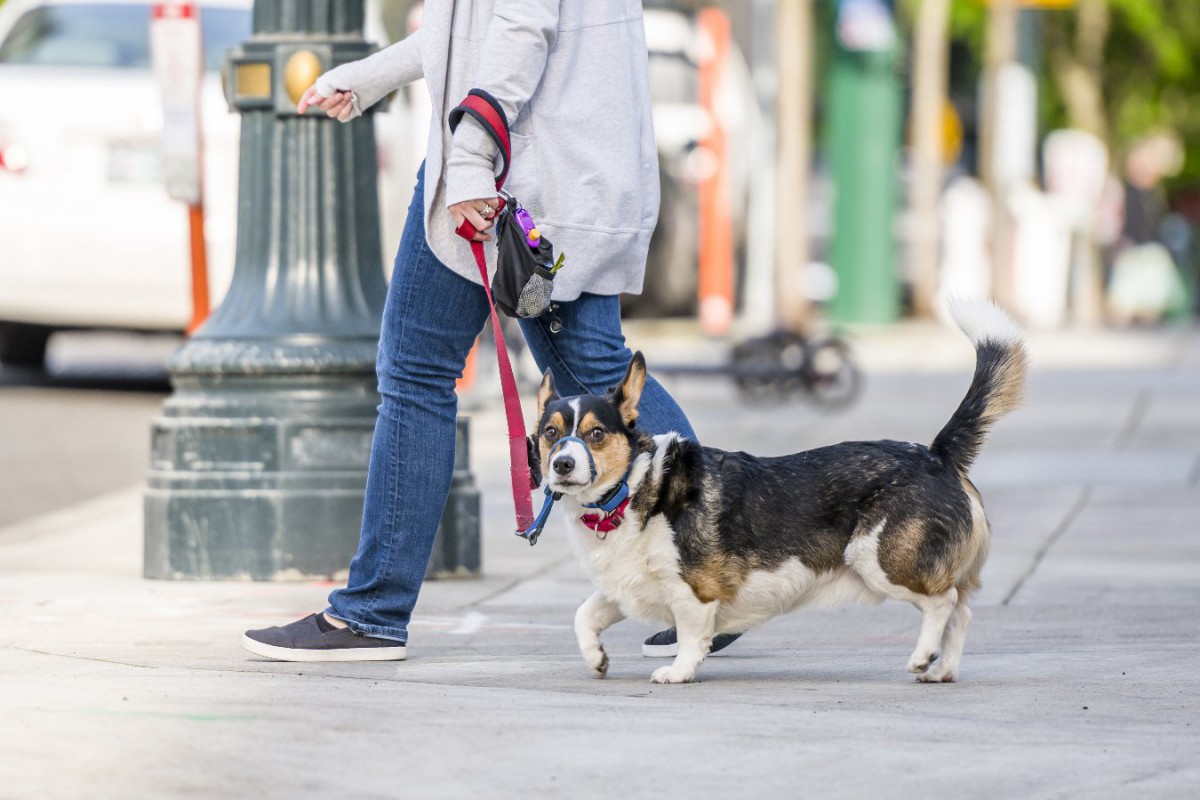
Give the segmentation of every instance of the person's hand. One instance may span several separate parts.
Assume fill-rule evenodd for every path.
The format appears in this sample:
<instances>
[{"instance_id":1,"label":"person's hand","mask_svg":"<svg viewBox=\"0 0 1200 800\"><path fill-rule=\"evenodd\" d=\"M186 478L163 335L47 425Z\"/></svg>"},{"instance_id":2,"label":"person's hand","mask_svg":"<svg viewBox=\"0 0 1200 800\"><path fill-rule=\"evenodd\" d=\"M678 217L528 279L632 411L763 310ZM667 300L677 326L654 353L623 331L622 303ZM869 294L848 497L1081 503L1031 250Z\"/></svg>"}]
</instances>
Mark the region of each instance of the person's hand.
<instances>
[{"instance_id":1,"label":"person's hand","mask_svg":"<svg viewBox=\"0 0 1200 800\"><path fill-rule=\"evenodd\" d=\"M325 111L328 116L335 118L342 122L346 122L350 120L353 113L352 91L336 91L327 98L318 93L314 85L309 87L302 96L297 106L298 114L304 114L310 106L315 106Z\"/></svg>"},{"instance_id":2,"label":"person's hand","mask_svg":"<svg viewBox=\"0 0 1200 800\"><path fill-rule=\"evenodd\" d=\"M478 232L472 240L476 241L490 241L492 237L483 232L492 227L494 217L500 207L500 197L491 197L465 201L448 206L453 220L453 226L456 231L464 220L470 221Z\"/></svg>"}]
</instances>

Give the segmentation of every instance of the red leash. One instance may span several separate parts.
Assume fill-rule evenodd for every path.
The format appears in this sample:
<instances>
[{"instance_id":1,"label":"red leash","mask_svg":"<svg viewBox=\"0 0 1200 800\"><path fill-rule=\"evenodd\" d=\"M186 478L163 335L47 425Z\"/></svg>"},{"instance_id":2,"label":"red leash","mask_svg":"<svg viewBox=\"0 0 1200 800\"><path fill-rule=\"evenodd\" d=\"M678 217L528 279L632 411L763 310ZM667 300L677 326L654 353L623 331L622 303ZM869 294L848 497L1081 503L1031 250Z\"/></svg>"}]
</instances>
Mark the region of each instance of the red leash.
<instances>
[{"instance_id":1,"label":"red leash","mask_svg":"<svg viewBox=\"0 0 1200 800\"><path fill-rule=\"evenodd\" d=\"M534 520L530 491L531 481L523 413L519 393L489 281L483 243L474 240L477 230L467 219L455 231L469 242L488 298L500 373L510 449L510 472L518 533L530 528ZM451 131L455 129L464 114L468 114L478 121L496 142L503 159L503 168L496 182L497 193L507 177L511 155L507 123L503 110L491 96L481 90L473 89L468 96L450 115ZM497 214L505 207L502 199Z\"/></svg>"}]
</instances>

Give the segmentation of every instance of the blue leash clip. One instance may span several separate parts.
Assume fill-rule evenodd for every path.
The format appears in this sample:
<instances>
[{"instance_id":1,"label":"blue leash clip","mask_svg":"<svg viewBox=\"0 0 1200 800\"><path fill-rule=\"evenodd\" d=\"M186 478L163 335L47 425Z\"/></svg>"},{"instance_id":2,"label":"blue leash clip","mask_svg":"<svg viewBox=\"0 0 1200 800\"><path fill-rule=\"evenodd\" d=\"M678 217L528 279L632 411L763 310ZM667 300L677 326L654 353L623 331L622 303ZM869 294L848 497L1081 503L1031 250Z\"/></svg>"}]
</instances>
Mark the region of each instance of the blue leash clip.
<instances>
[{"instance_id":1,"label":"blue leash clip","mask_svg":"<svg viewBox=\"0 0 1200 800\"><path fill-rule=\"evenodd\" d=\"M555 493L547 486L544 490L546 497L542 507L530 528L523 531L519 530L515 531L515 535L528 539L531 546L535 545L543 530L553 506L554 502L562 498L562 493ZM548 460L552 461L555 453L559 448L569 441L575 441L582 445L589 461L590 477L594 480L596 476L595 464L590 449L583 440L575 436L565 436L558 440L550 449Z\"/></svg>"},{"instance_id":2,"label":"blue leash clip","mask_svg":"<svg viewBox=\"0 0 1200 800\"><path fill-rule=\"evenodd\" d=\"M542 507L530 528L524 531L518 530L514 532L518 536L528 539L530 546L535 545L547 521L555 501L562 498L561 493L553 493L547 485L544 491L546 497Z\"/></svg>"}]
</instances>

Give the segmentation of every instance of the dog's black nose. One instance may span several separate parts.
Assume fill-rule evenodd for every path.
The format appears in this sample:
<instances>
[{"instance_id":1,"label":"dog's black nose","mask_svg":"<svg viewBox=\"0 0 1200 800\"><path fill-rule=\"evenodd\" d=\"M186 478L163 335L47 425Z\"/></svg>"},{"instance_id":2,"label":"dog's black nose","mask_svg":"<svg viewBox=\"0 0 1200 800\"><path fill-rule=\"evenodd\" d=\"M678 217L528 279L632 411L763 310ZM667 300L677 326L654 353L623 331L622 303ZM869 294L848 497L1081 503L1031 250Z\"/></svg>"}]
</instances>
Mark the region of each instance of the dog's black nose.
<instances>
[{"instance_id":1,"label":"dog's black nose","mask_svg":"<svg viewBox=\"0 0 1200 800\"><path fill-rule=\"evenodd\" d=\"M574 459L568 456L562 456L554 460L553 464L553 468L556 473L560 475L566 475L573 471L575 464Z\"/></svg>"}]
</instances>

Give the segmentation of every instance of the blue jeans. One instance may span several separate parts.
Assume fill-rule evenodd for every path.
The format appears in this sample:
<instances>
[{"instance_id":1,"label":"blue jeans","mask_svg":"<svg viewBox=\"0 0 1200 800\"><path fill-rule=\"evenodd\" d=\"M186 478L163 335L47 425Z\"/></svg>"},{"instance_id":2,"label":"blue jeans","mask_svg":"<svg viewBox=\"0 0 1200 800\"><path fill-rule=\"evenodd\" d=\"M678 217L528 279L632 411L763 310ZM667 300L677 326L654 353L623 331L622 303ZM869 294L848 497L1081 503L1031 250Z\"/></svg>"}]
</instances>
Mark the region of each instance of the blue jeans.
<instances>
[{"instance_id":1,"label":"blue jeans","mask_svg":"<svg viewBox=\"0 0 1200 800\"><path fill-rule=\"evenodd\" d=\"M406 642L408 624L419 593L452 478L457 410L456 380L461 376L469 352L490 314L484 288L456 274L440 262L428 247L425 234L422 166L395 262L384 311L377 366L381 403L373 439L359 547L351 563L348 585L331 593L327 613L346 622L356 632ZM552 334L545 319L521 320L522 330L539 369L550 368L559 394L602 393L622 379L632 356L621 332L618 297L583 294L578 300L559 304L563 330ZM639 427L653 433L673 431L695 438L686 416L667 392L651 377L644 388L639 408ZM499 429L486 435L505 435Z\"/></svg>"}]
</instances>

